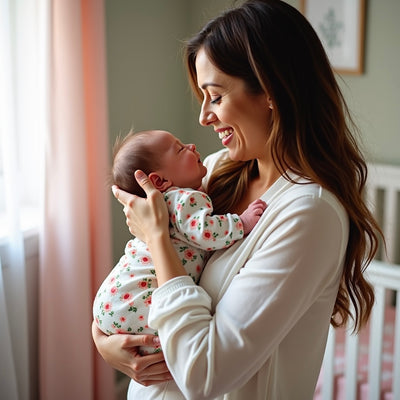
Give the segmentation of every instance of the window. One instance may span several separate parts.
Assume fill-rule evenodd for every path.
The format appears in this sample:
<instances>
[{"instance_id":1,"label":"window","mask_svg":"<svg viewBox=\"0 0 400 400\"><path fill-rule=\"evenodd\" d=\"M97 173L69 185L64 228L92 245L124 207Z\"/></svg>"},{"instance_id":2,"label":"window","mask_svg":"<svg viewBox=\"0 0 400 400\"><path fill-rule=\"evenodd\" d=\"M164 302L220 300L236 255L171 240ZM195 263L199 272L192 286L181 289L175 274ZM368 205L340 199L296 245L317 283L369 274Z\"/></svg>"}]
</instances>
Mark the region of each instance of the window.
<instances>
[{"instance_id":1,"label":"window","mask_svg":"<svg viewBox=\"0 0 400 400\"><path fill-rule=\"evenodd\" d=\"M22 1L0 0L0 86L0 150L0 240L8 236L11 224L17 224L20 229L26 230L37 227L43 182L44 148L44 139L47 126L47 40L46 23L43 23L46 16L43 10L47 10L47 0L28 0Z\"/></svg>"}]
</instances>

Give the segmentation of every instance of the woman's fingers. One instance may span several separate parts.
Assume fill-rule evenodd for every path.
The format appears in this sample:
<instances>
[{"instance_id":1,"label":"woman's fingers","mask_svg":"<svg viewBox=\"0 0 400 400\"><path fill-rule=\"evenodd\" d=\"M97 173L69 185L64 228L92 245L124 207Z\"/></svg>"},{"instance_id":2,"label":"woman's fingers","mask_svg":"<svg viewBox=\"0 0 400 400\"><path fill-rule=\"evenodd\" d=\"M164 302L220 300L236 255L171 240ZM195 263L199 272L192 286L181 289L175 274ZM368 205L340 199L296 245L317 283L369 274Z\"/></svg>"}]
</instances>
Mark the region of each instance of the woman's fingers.
<instances>
[{"instance_id":1,"label":"woman's fingers","mask_svg":"<svg viewBox=\"0 0 400 400\"><path fill-rule=\"evenodd\" d=\"M140 170L136 170L135 173L135 178L139 184L143 189L148 197L151 192L156 191L152 183L146 174ZM132 202L136 196L133 195L121 189L117 186L113 184L112 189L113 194L119 202L125 206L128 206L130 202Z\"/></svg>"},{"instance_id":2,"label":"woman's fingers","mask_svg":"<svg viewBox=\"0 0 400 400\"><path fill-rule=\"evenodd\" d=\"M132 199L133 195L129 193L124 191L117 186L115 185L112 186L112 191L114 196L121 204L125 206L128 203L129 199Z\"/></svg>"},{"instance_id":3,"label":"woman's fingers","mask_svg":"<svg viewBox=\"0 0 400 400\"><path fill-rule=\"evenodd\" d=\"M148 197L148 196L152 191L156 190L154 187L154 186L147 175L142 171L141 170L137 170L136 172L135 170L135 178L138 183L143 189Z\"/></svg>"},{"instance_id":4,"label":"woman's fingers","mask_svg":"<svg viewBox=\"0 0 400 400\"><path fill-rule=\"evenodd\" d=\"M147 386L151 384L162 382L172 379L165 362L163 353L161 352L145 356L141 356L138 352L139 347L159 346L159 341L158 337L151 335L132 335L118 334L109 336L104 334L97 326L95 322L92 323L92 335L97 349L106 362L114 368L122 372L138 382Z\"/></svg>"}]
</instances>

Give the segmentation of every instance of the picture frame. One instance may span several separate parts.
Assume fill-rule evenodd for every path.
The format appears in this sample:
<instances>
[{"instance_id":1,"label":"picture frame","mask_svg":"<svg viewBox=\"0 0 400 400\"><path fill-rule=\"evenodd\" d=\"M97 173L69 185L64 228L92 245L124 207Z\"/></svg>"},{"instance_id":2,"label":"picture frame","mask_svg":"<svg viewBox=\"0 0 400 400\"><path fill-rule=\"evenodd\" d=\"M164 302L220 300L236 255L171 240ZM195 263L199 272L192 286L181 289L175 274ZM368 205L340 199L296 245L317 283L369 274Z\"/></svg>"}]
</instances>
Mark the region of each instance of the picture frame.
<instances>
[{"instance_id":1,"label":"picture frame","mask_svg":"<svg viewBox=\"0 0 400 400\"><path fill-rule=\"evenodd\" d=\"M300 10L311 24L317 33L327 53L328 57L335 72L342 74L347 74L360 75L364 73L364 48L365 16L366 0L300 0Z\"/></svg>"}]
</instances>

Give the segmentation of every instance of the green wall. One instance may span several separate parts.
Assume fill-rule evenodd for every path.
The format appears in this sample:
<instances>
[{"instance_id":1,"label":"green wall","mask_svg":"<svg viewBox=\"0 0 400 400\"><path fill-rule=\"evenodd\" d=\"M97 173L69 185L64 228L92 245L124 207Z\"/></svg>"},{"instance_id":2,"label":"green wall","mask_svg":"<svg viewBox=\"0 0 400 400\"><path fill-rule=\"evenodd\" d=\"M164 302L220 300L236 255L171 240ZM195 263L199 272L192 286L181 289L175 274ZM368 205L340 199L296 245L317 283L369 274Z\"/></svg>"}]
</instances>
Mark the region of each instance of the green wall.
<instances>
[{"instance_id":1,"label":"green wall","mask_svg":"<svg viewBox=\"0 0 400 400\"><path fill-rule=\"evenodd\" d=\"M106 8L106 28L110 145L110 150L117 134L126 134L132 126L135 130L155 128L169 130L186 142L194 142L203 156L219 148L220 143L212 129L200 127L198 120L199 106L190 93L182 63L181 49L183 40L195 32L210 18L226 7L232 4L233 0L104 0ZM360 76L343 75L339 80L343 91L362 133L367 156L369 160L400 165L400 45L398 41L400 37L400 0L367 0L365 46L365 73ZM113 199L113 241L115 261L121 256L126 242L130 237L120 205ZM287 2L297 7L300 0L288 0Z\"/></svg>"}]
</instances>

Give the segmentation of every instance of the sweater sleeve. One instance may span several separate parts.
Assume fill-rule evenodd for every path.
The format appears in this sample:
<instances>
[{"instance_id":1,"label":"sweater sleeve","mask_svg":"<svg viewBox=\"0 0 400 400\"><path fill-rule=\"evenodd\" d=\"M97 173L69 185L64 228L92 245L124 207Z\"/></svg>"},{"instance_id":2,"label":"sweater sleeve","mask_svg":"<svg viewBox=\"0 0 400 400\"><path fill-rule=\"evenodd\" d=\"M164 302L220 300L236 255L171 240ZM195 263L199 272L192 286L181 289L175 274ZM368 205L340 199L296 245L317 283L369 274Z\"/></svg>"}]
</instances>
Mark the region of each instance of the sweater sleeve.
<instances>
[{"instance_id":1,"label":"sweater sleeve","mask_svg":"<svg viewBox=\"0 0 400 400\"><path fill-rule=\"evenodd\" d=\"M164 197L170 212L170 220L175 229L171 236L182 240L204 250L211 251L228 247L238 240L242 239L244 235L243 225L238 215L229 213L222 215L212 215L213 209L212 202L208 195L200 191L195 191L187 189L177 189L165 192Z\"/></svg>"},{"instance_id":2,"label":"sweater sleeve","mask_svg":"<svg viewBox=\"0 0 400 400\"><path fill-rule=\"evenodd\" d=\"M210 297L202 287L196 285L187 277L175 278L154 291L149 319L151 326L158 329L167 364L179 388L188 399L211 399L243 386L267 362L274 362L271 358L283 340L313 306L312 319L302 323L303 333L295 340L304 340L303 346L312 346L313 330L326 332L341 273L348 235L347 217L336 201L308 196L303 196L287 202L281 201L268 207L259 224L260 236L251 235L224 252L220 260L212 258L207 266L212 280L213 269L222 268L228 263L231 269L248 245L254 249L238 273L234 275L221 298ZM294 353L290 359L295 363L304 363L304 359L297 360ZM216 283L221 286L226 283L222 280Z\"/></svg>"}]
</instances>

